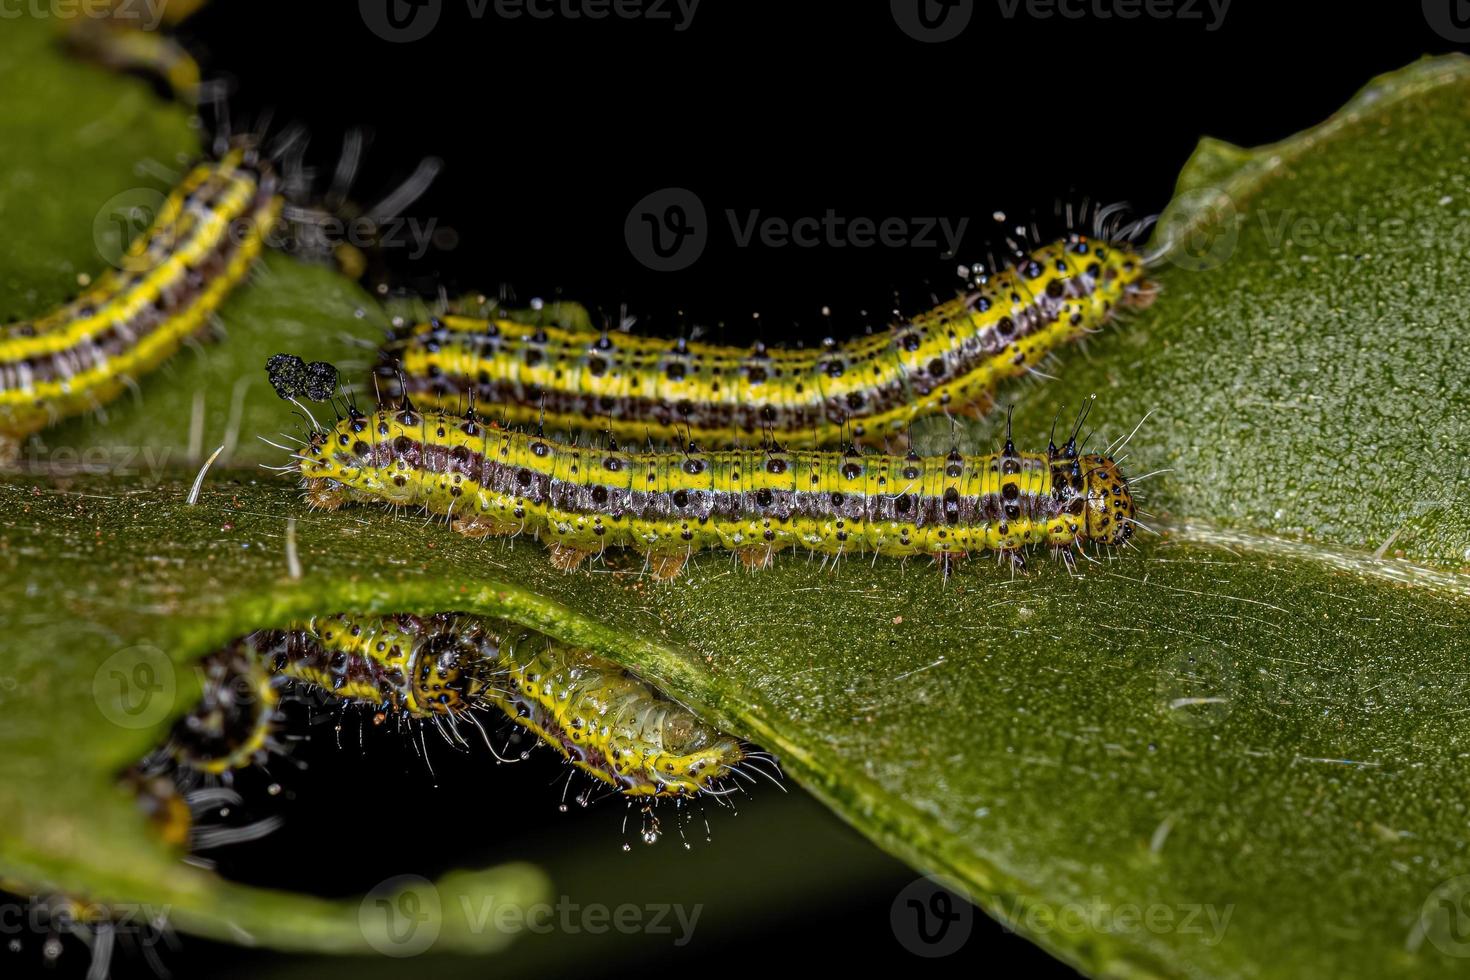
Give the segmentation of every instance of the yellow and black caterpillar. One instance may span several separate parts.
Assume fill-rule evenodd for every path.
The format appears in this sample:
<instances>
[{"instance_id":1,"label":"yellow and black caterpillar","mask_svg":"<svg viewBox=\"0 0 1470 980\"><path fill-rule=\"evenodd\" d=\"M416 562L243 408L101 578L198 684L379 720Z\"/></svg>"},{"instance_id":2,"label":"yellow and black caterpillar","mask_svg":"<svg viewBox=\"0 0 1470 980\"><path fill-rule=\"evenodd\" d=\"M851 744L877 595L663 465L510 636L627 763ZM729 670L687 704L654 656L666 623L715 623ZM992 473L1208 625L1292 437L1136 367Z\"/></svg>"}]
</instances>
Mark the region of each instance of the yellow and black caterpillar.
<instances>
[{"instance_id":1,"label":"yellow and black caterpillar","mask_svg":"<svg viewBox=\"0 0 1470 980\"><path fill-rule=\"evenodd\" d=\"M607 548L632 548L644 554L655 577L676 576L691 555L706 548L732 551L751 568L767 565L775 553L793 547L833 556L868 552L891 557L930 555L944 565L971 552L992 551L1020 560L1022 549L1043 544L1065 552L1086 542L1109 546L1128 542L1136 524L1134 503L1126 480L1110 456L1078 453L1075 430L1064 447L1022 454L1010 442L997 454L921 456L767 449L638 453L559 443L537 435L503 429L474 417L388 408L365 414L351 408L337 424L312 431L295 459L310 504L329 510L355 500L418 507L446 516L457 531L473 537L531 534L548 544L554 565L568 570Z\"/></svg>"},{"instance_id":2,"label":"yellow and black caterpillar","mask_svg":"<svg viewBox=\"0 0 1470 980\"><path fill-rule=\"evenodd\" d=\"M252 150L236 148L217 161L197 165L166 200L148 232L131 243L118 269L108 271L78 298L37 319L0 326L0 451L60 420L99 409L170 357L189 339L202 331L225 298L247 275L282 211L276 173Z\"/></svg>"},{"instance_id":3,"label":"yellow and black caterpillar","mask_svg":"<svg viewBox=\"0 0 1470 980\"><path fill-rule=\"evenodd\" d=\"M712 728L687 709L612 662L507 622L460 614L369 616L337 613L295 623L284 629L258 631L206 660L206 684L201 704L175 726L168 753L182 765L214 776L261 761L278 725L279 686L283 679L299 682L342 702L373 706L382 720L391 717L426 721L449 734L460 719L479 726L473 711L494 708L600 782L629 797L687 798L703 793L717 794L752 752L743 743Z\"/></svg>"},{"instance_id":4,"label":"yellow and black caterpillar","mask_svg":"<svg viewBox=\"0 0 1470 980\"><path fill-rule=\"evenodd\" d=\"M188 105L197 102L201 84L201 70L196 60L178 39L161 28L175 28L205 5L206 0L92 0L69 18L62 18L62 40L70 51L116 72L127 72L155 78L176 98Z\"/></svg>"},{"instance_id":5,"label":"yellow and black caterpillar","mask_svg":"<svg viewBox=\"0 0 1470 980\"><path fill-rule=\"evenodd\" d=\"M1127 246L1076 235L1039 249L979 283L976 290L884 332L814 349L740 348L656 338L532 326L508 320L445 316L408 327L388 342L378 387L424 408L453 412L475 407L513 424L544 424L549 428L606 431L621 440L688 439L721 447L764 435L793 448L841 445L851 441L874 444L905 433L913 421L933 414L984 414L999 382L1031 372L1049 353L1098 329L1122 307L1146 305L1153 294L1141 255Z\"/></svg>"}]
</instances>

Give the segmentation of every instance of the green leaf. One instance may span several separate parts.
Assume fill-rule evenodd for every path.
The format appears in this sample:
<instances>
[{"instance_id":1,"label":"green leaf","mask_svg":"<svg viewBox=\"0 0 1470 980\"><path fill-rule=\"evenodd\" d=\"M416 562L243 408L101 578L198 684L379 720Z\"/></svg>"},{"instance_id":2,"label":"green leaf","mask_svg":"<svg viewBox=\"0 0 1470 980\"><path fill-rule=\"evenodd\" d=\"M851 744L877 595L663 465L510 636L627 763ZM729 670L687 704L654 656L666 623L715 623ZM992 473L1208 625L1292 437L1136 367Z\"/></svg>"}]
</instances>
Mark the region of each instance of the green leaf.
<instances>
[{"instance_id":1,"label":"green leaf","mask_svg":"<svg viewBox=\"0 0 1470 980\"><path fill-rule=\"evenodd\" d=\"M1151 412L1129 445L1128 472L1172 468L1144 484L1164 537L1069 573L1046 561L1021 577L977 560L946 583L918 564L847 562L834 571L789 555L758 576L706 555L674 586L651 583L631 558L576 576L553 572L534 542L468 542L417 517L370 508L311 514L290 486L256 470L216 468L195 508L183 505L192 473L57 475L54 465L0 485L0 572L10 587L0 605L0 838L0 874L80 893L173 902L179 926L216 935L243 921L259 941L294 948L344 939L341 910L225 885L167 861L113 778L159 737L168 717L141 728L119 727L92 685L138 645L161 651L178 686L168 712L184 711L194 690L190 661L241 632L318 611L457 610L503 615L613 656L782 758L788 773L887 851L948 877L988 911L1088 974L1120 976L1419 976L1457 973L1469 952L1455 928L1470 884L1465 824L1470 797L1463 639L1470 622L1465 454L1470 388L1454 340L1467 274L1465 149L1470 66L1441 58L1379 80L1327 125L1261 151L1202 144L1165 219L1160 301L1058 365L1063 381L1018 392L1018 443L1041 445L1054 413L1096 391L1100 438L1122 436ZM367 298L319 271L278 260L224 311L231 337L145 389L143 404L84 434L96 444L179 447L177 423L205 391L204 449L228 428L229 406L215 399L280 345L345 362L381 324ZM290 428L288 414L252 386L239 413L238 463L250 436ZM288 576L285 534L293 516L302 578ZM529 896L540 884L531 871L502 869ZM992 428L966 432L967 449L988 445Z\"/></svg>"}]
</instances>

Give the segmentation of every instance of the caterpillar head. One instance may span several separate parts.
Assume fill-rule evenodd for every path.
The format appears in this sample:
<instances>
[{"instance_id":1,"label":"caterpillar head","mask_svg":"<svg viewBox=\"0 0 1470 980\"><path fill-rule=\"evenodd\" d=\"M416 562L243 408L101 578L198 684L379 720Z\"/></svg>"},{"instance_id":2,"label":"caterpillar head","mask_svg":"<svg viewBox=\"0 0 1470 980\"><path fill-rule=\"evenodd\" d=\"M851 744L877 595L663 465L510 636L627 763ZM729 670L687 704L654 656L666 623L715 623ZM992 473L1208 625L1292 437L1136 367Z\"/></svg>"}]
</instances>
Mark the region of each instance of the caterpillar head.
<instances>
[{"instance_id":1,"label":"caterpillar head","mask_svg":"<svg viewBox=\"0 0 1470 980\"><path fill-rule=\"evenodd\" d=\"M736 739L721 735L713 743L697 750L673 757L660 775L669 788L669 794L691 796L701 792L713 792L723 780L729 778L731 771L745 757L745 749Z\"/></svg>"},{"instance_id":2,"label":"caterpillar head","mask_svg":"<svg viewBox=\"0 0 1470 980\"><path fill-rule=\"evenodd\" d=\"M667 716L662 733L663 752L650 759L655 771L650 773L651 778L664 787L660 795L675 796L692 796L704 791L711 791L723 780L730 776L730 770L745 758L745 748L738 740L718 732L686 710L678 710Z\"/></svg>"},{"instance_id":3,"label":"caterpillar head","mask_svg":"<svg viewBox=\"0 0 1470 980\"><path fill-rule=\"evenodd\" d=\"M1085 455L1079 461L1083 476L1087 503L1085 513L1087 538L1100 544L1117 545L1125 543L1133 533L1136 508L1127 481L1111 457L1100 455Z\"/></svg>"},{"instance_id":4,"label":"caterpillar head","mask_svg":"<svg viewBox=\"0 0 1470 980\"><path fill-rule=\"evenodd\" d=\"M484 674L485 653L476 642L476 636L452 630L427 636L419 650L413 676L413 695L419 709L424 713L455 714L477 705L488 685Z\"/></svg>"}]
</instances>

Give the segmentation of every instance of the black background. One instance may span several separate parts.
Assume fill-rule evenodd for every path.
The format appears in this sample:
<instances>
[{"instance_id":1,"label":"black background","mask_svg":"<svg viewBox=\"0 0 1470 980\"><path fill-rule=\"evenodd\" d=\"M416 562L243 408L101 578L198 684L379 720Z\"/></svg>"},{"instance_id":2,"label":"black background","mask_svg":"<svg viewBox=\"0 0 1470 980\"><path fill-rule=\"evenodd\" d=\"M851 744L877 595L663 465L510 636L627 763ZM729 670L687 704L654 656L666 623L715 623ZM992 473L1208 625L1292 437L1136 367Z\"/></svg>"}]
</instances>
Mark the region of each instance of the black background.
<instances>
[{"instance_id":1,"label":"black background","mask_svg":"<svg viewBox=\"0 0 1470 980\"><path fill-rule=\"evenodd\" d=\"M1203 135L1247 146L1274 141L1323 120L1371 78L1427 54L1453 50L1412 0L1361 7L1234 0L1214 31L1202 0L1199 19L1124 19L1004 17L1000 0L976 0L965 32L949 43L920 44L899 30L884 0L857 3L705 0L683 32L670 21L500 18L489 8L477 18L468 0L437 0L439 20L421 41L389 44L368 30L355 0L326 4L257 0L213 5L189 25L208 66L234 79L234 121L246 125L269 107L277 126L291 119L308 125L320 165L329 167L343 126L369 125L375 137L356 193L372 202L428 156L445 162L435 186L409 213L458 243L413 262L397 248L387 251L394 285L530 297L562 295L585 303L612 325L627 311L645 329L669 334L698 327L729 340L817 339L886 323L895 304L910 314L954 290L957 263L934 248L737 248L726 215L819 216L970 219L958 261L979 261L1004 244L991 214L1008 214L1007 228L1038 214L1047 235L1058 202L1127 201L1146 214L1163 208L1182 166ZM646 194L667 187L688 187L705 203L711 244L692 267L672 274L649 271L631 255L623 234L629 211ZM420 0L419 21L425 24L436 0Z\"/></svg>"},{"instance_id":2,"label":"black background","mask_svg":"<svg viewBox=\"0 0 1470 980\"><path fill-rule=\"evenodd\" d=\"M441 175L407 215L436 225L438 246L419 259L389 247L376 274L398 289L575 298L610 326L632 314L642 329L797 343L884 323L894 305L912 313L955 286L955 267L1003 246L992 212L1055 231L1057 203L1129 200L1140 213L1159 211L1200 137L1251 145L1278 140L1324 119L1375 75L1456 46L1431 28L1419 3L1398 0L1361 14L1343 5L1234 0L1215 31L1203 19L1004 16L997 0L976 2L968 28L948 43L922 44L899 30L887 3L704 0L686 31L658 20L474 17L466 0L444 0L436 27L413 43L391 43L370 31L357 3L251 2L215 3L180 30L211 76L228 77L233 126L250 128L264 110L309 129L315 162L329 169L346 126L369 126L374 139L355 193L370 203L430 156L444 161ZM622 808L616 801L560 814L559 767L547 752L518 767L491 767L484 752L465 757L432 747L439 789L406 743L379 733L359 752L352 722L349 749L337 749L329 727L295 751L311 768L274 767L288 793L257 800L254 813L283 813L288 826L265 841L215 853L224 871L250 881L345 896L404 870L432 876L454 866L515 858L553 862L573 845L622 852ZM762 916L685 950L585 959L575 967L583 976L725 964L758 971L802 948L835 969L856 966L969 974L994 968L1070 974L1040 951L983 919L961 953L937 961L912 958L888 927L889 904L915 873L876 857L869 888L844 888L801 912ZM958 258L927 248L736 247L724 211L770 215L970 219ZM692 189L711 216L709 247L690 268L661 274L644 267L625 244L624 220L644 195L668 186ZM812 869L763 868L761 848L721 843L723 813L712 814L712 843L633 850L622 872L653 875L653 862L680 862L718 891L718 862L759 867L776 890ZM177 975L257 975L281 959L190 939L164 958ZM793 806L768 787L741 804L741 819L767 819L771 834L852 835L834 818L781 823ZM119 975L151 975L135 958L119 956ZM82 974L86 953L73 949L60 972ZM317 960L321 975L364 968ZM403 775L390 792L380 788L384 769ZM489 959L473 976L504 972ZM439 969L415 960L397 969Z\"/></svg>"}]
</instances>

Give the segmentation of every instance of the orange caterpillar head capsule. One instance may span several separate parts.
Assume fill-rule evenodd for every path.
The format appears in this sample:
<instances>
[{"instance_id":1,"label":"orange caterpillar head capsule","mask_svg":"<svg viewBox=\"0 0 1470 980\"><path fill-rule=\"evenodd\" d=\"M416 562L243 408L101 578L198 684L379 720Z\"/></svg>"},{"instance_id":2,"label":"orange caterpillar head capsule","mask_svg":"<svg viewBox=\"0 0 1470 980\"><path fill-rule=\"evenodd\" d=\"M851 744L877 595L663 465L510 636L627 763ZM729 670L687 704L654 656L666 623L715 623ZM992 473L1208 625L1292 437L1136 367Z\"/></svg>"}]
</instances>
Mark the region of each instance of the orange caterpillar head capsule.
<instances>
[{"instance_id":1,"label":"orange caterpillar head capsule","mask_svg":"<svg viewBox=\"0 0 1470 980\"><path fill-rule=\"evenodd\" d=\"M1134 532L1136 507L1126 479L1112 458L1104 455L1085 455L1080 460L1087 502L1085 514L1087 538L1099 544L1118 545L1125 543Z\"/></svg>"}]
</instances>

